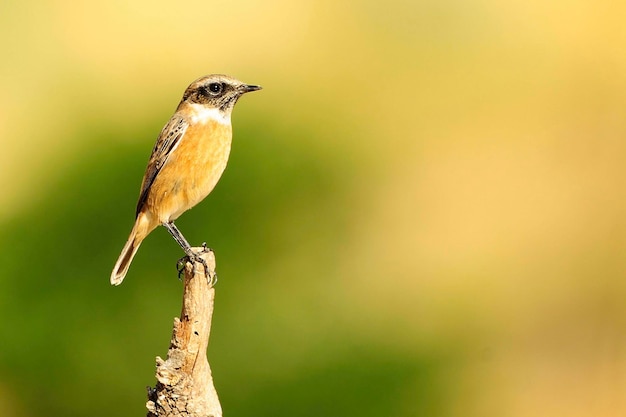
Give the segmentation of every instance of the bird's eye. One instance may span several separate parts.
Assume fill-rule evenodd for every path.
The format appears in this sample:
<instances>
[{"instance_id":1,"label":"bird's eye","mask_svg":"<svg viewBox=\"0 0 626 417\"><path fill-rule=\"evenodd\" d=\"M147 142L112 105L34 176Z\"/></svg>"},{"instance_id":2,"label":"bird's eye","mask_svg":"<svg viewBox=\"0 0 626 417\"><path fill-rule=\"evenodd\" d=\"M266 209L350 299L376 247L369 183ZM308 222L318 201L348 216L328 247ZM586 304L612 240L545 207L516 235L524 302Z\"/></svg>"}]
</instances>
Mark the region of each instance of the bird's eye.
<instances>
[{"instance_id":1,"label":"bird's eye","mask_svg":"<svg viewBox=\"0 0 626 417\"><path fill-rule=\"evenodd\" d=\"M208 90L211 95L217 95L221 93L223 88L222 84L220 83L210 83L208 87Z\"/></svg>"}]
</instances>

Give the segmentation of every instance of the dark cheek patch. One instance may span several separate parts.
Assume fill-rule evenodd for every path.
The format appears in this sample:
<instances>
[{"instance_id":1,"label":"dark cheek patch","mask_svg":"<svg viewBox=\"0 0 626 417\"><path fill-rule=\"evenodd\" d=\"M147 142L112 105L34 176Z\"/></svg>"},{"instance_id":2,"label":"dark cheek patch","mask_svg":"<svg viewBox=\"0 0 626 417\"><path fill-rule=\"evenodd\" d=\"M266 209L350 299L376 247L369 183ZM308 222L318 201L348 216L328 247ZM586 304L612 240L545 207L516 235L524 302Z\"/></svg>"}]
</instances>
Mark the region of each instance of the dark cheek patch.
<instances>
[{"instance_id":1,"label":"dark cheek patch","mask_svg":"<svg viewBox=\"0 0 626 417\"><path fill-rule=\"evenodd\" d=\"M220 102L218 106L221 111L225 113L232 109L235 104L237 100L237 96L231 96L229 97L228 97L224 100Z\"/></svg>"}]
</instances>

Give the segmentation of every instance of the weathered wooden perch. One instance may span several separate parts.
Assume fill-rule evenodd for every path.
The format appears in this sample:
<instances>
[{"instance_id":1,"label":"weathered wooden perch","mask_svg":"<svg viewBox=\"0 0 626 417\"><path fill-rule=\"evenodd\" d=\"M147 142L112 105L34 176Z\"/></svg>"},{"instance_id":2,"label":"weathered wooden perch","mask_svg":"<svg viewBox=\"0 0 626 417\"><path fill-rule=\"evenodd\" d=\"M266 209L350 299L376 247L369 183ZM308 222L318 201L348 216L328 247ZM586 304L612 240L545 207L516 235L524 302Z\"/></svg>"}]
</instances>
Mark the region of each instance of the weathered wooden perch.
<instances>
[{"instance_id":1,"label":"weathered wooden perch","mask_svg":"<svg viewBox=\"0 0 626 417\"><path fill-rule=\"evenodd\" d=\"M214 253L203 248L194 248L194 251L201 253L209 268L210 277L206 277L203 265L196 263L195 268L191 262L187 262L185 266L183 298L181 318L175 318L172 337L166 361L158 357L156 359L157 368L156 373L157 383L155 388L148 388L148 417L222 417L222 411L213 382L210 367L206 356L214 302L215 291L211 284L214 280L215 268L215 260Z\"/></svg>"}]
</instances>

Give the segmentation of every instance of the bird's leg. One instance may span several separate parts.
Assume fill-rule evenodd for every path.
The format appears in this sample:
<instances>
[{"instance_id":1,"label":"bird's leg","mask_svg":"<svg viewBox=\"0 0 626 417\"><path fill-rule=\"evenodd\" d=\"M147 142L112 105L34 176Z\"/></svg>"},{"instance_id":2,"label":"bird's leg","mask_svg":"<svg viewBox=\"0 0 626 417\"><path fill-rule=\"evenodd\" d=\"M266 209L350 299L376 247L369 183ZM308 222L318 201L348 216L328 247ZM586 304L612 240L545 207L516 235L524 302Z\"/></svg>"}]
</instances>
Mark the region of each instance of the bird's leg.
<instances>
[{"instance_id":1,"label":"bird's leg","mask_svg":"<svg viewBox=\"0 0 626 417\"><path fill-rule=\"evenodd\" d=\"M189 257L193 257L196 255L193 251L191 246L173 222L169 222L163 224L171 234L175 240Z\"/></svg>"},{"instance_id":2,"label":"bird's leg","mask_svg":"<svg viewBox=\"0 0 626 417\"><path fill-rule=\"evenodd\" d=\"M204 266L204 270L206 277L212 281L208 266L205 260L194 252L191 246L179 230L172 221L163 224L173 237L178 244L179 244L186 254L188 259L194 263L199 262ZM185 258L181 258L177 263L177 265L179 276L179 280L184 267L184 262Z\"/></svg>"}]
</instances>

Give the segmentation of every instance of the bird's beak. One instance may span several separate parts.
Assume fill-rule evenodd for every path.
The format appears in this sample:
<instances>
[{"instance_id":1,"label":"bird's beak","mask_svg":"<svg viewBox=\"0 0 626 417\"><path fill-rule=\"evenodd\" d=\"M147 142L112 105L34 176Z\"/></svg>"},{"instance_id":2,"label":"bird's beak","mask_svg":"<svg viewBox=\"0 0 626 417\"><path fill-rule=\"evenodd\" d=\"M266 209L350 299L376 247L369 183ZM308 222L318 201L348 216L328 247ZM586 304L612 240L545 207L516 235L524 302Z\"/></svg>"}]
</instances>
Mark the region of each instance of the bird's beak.
<instances>
[{"instance_id":1,"label":"bird's beak","mask_svg":"<svg viewBox=\"0 0 626 417\"><path fill-rule=\"evenodd\" d=\"M249 92L260 90L262 89L262 87L257 85L251 85L243 84L238 87L238 89L242 95L243 94Z\"/></svg>"}]
</instances>

